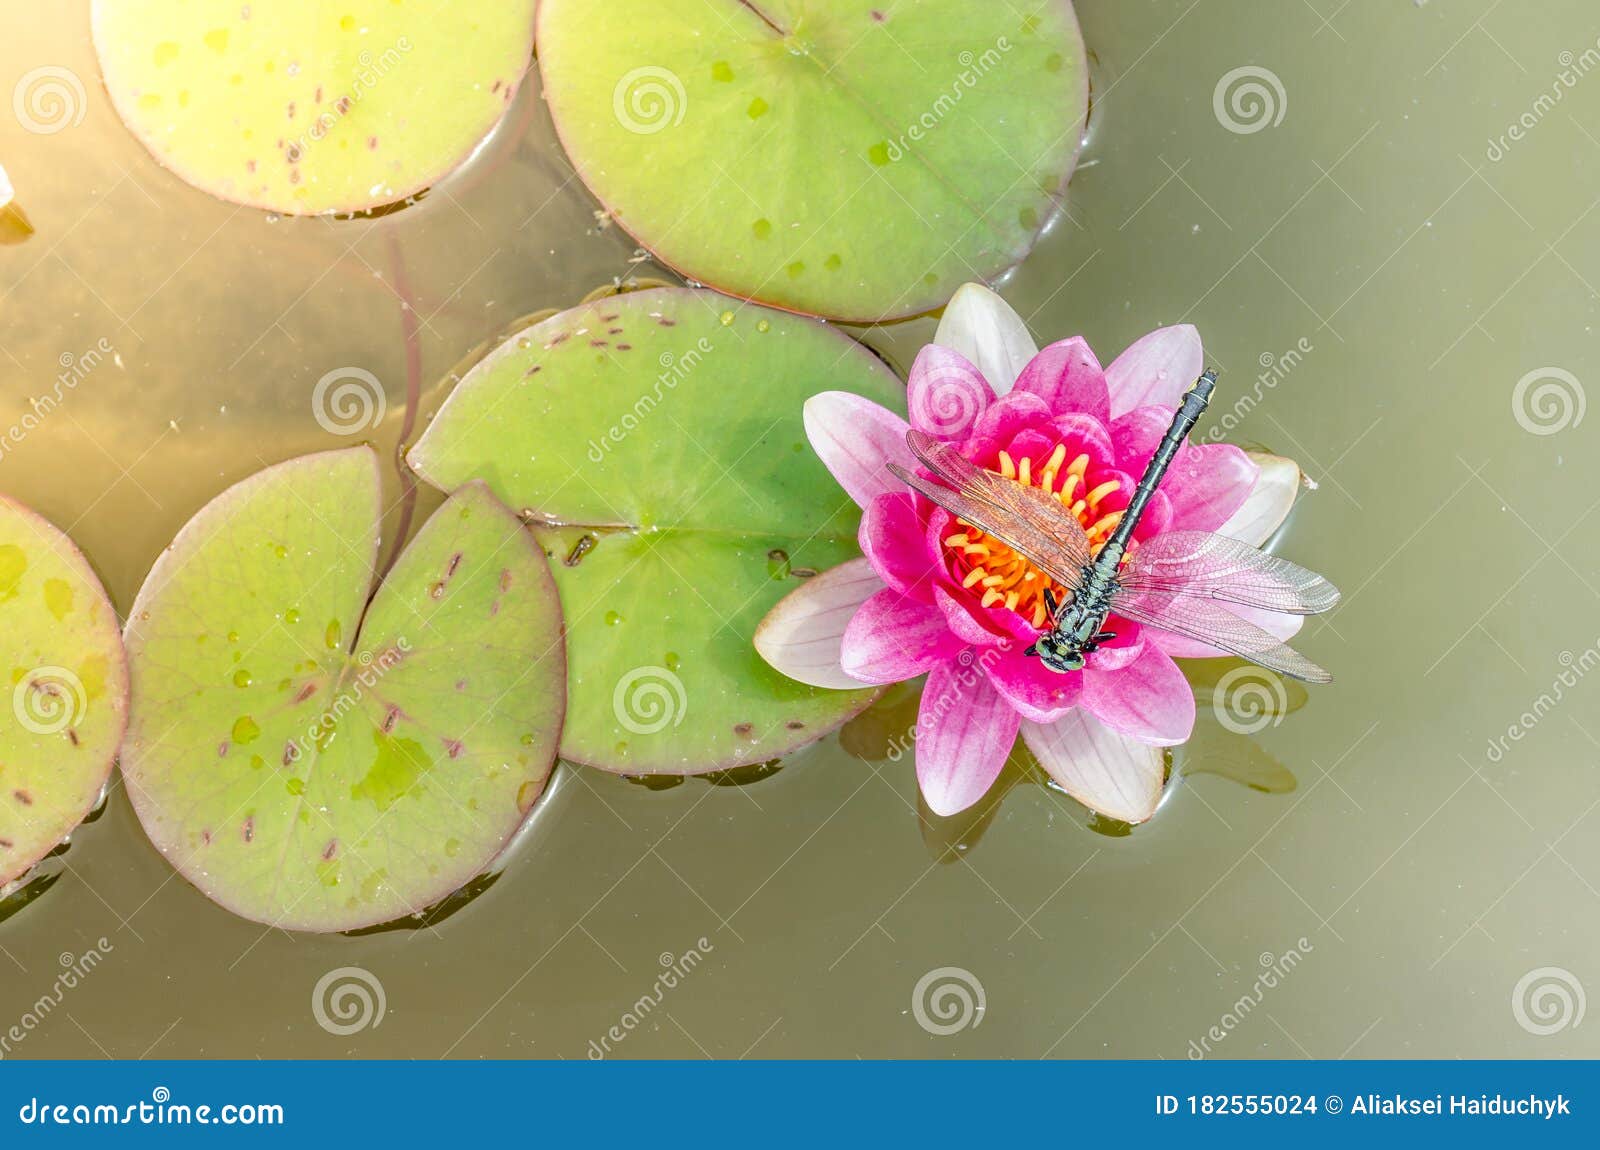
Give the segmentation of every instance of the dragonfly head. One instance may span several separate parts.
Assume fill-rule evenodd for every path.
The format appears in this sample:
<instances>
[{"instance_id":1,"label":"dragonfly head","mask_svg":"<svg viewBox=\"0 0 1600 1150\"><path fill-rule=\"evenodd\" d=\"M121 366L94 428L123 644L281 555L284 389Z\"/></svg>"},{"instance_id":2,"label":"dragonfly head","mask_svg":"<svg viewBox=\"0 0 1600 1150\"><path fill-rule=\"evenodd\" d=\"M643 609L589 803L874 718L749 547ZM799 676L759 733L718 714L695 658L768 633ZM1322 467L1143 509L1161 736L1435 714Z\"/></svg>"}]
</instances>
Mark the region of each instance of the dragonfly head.
<instances>
[{"instance_id":1,"label":"dragonfly head","mask_svg":"<svg viewBox=\"0 0 1600 1150\"><path fill-rule=\"evenodd\" d=\"M1066 673L1083 669L1086 660L1083 653L1073 641L1056 631L1050 631L1040 635L1035 643L1026 649L1025 654L1039 658L1044 666L1057 673Z\"/></svg>"}]
</instances>

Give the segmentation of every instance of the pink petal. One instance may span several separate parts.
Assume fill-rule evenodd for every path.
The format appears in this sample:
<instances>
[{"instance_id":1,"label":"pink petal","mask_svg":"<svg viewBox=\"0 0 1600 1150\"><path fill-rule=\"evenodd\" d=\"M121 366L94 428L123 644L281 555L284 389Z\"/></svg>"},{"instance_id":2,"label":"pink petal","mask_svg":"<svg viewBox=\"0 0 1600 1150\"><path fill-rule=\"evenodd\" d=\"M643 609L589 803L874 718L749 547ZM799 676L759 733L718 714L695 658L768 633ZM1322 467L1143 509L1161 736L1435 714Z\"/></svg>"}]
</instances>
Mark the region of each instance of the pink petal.
<instances>
[{"instance_id":1,"label":"pink petal","mask_svg":"<svg viewBox=\"0 0 1600 1150\"><path fill-rule=\"evenodd\" d=\"M1019 374L1038 351L1020 316L997 294L982 284L968 283L959 288L946 307L932 342L962 354L978 368L999 396L1011 390Z\"/></svg>"},{"instance_id":2,"label":"pink petal","mask_svg":"<svg viewBox=\"0 0 1600 1150\"><path fill-rule=\"evenodd\" d=\"M954 657L965 645L947 628L943 616L936 608L887 588L866 599L845 628L841 652L841 666L855 680L876 684L894 683L915 677Z\"/></svg>"},{"instance_id":3,"label":"pink petal","mask_svg":"<svg viewBox=\"0 0 1600 1150\"><path fill-rule=\"evenodd\" d=\"M1292 615L1229 603L1218 603L1221 607L1260 628L1277 638L1286 641L1298 633L1304 621L1304 616ZM1171 633L1152 626L1146 626L1144 630L1149 642L1153 644L1173 658L1201 658L1228 657L1230 653L1193 639Z\"/></svg>"},{"instance_id":4,"label":"pink petal","mask_svg":"<svg viewBox=\"0 0 1600 1150\"><path fill-rule=\"evenodd\" d=\"M1140 476L1169 428L1175 414L1175 409L1147 405L1125 412L1112 421L1109 429L1117 467Z\"/></svg>"},{"instance_id":5,"label":"pink petal","mask_svg":"<svg viewBox=\"0 0 1600 1150\"><path fill-rule=\"evenodd\" d=\"M1055 782L1077 801L1104 815L1130 823L1141 823L1152 816L1159 802L1164 782L1164 754L1161 749L1122 736L1100 723L1080 708L1046 726L1026 720L1021 725L1022 739Z\"/></svg>"},{"instance_id":6,"label":"pink petal","mask_svg":"<svg viewBox=\"0 0 1600 1150\"><path fill-rule=\"evenodd\" d=\"M921 792L931 811L941 816L953 815L975 804L994 782L1014 745L1021 719L979 669L952 659L931 670L920 702L916 748L916 771Z\"/></svg>"},{"instance_id":7,"label":"pink petal","mask_svg":"<svg viewBox=\"0 0 1600 1150\"><path fill-rule=\"evenodd\" d=\"M1261 546L1277 531L1287 517L1298 495L1302 481L1301 469L1291 460L1270 453L1247 453L1260 472L1244 504L1216 531L1254 546Z\"/></svg>"},{"instance_id":8,"label":"pink petal","mask_svg":"<svg viewBox=\"0 0 1600 1150\"><path fill-rule=\"evenodd\" d=\"M1106 425L1097 418L1083 413L1071 412L1056 415L1050 422L1050 427L1059 443L1066 447L1066 461L1069 465L1079 454L1088 454L1093 462L1101 466L1108 466L1115 463L1113 439L1108 432Z\"/></svg>"},{"instance_id":9,"label":"pink petal","mask_svg":"<svg viewBox=\"0 0 1600 1150\"><path fill-rule=\"evenodd\" d=\"M1141 406L1152 405L1173 409L1203 371L1203 351L1199 333L1193 325L1184 324L1159 329L1144 336L1131 345L1105 370L1105 381L1109 392L1111 416L1116 417Z\"/></svg>"},{"instance_id":10,"label":"pink petal","mask_svg":"<svg viewBox=\"0 0 1600 1150\"><path fill-rule=\"evenodd\" d=\"M781 600L760 623L752 640L757 651L771 666L788 677L814 686L838 689L860 688L861 682L846 673L841 664L841 647L847 624L864 602L883 589L883 584L865 559L854 559L811 578Z\"/></svg>"},{"instance_id":11,"label":"pink petal","mask_svg":"<svg viewBox=\"0 0 1600 1150\"><path fill-rule=\"evenodd\" d=\"M934 593L935 603L950 630L964 642L981 647L988 647L1010 642L1024 647L1038 635L1016 612L981 608L977 598L952 582L949 586L936 586Z\"/></svg>"},{"instance_id":12,"label":"pink petal","mask_svg":"<svg viewBox=\"0 0 1600 1150\"><path fill-rule=\"evenodd\" d=\"M1228 444L1191 445L1184 448L1163 479L1160 490L1166 493L1172 508L1171 529L1215 531L1244 505L1257 479L1258 467L1242 449Z\"/></svg>"},{"instance_id":13,"label":"pink petal","mask_svg":"<svg viewBox=\"0 0 1600 1150\"><path fill-rule=\"evenodd\" d=\"M919 352L910 371L907 395L911 426L928 434L945 439L963 439L969 434L976 420L995 398L993 390L974 365L959 353L930 343Z\"/></svg>"},{"instance_id":14,"label":"pink petal","mask_svg":"<svg viewBox=\"0 0 1600 1150\"><path fill-rule=\"evenodd\" d=\"M858 541L865 556L879 576L888 587L930 603L932 587L939 570L940 559L937 552L931 552L925 526L917 514L915 498L908 490L879 495L865 506L858 534Z\"/></svg>"},{"instance_id":15,"label":"pink petal","mask_svg":"<svg viewBox=\"0 0 1600 1150\"><path fill-rule=\"evenodd\" d=\"M1052 413L1043 400L1031 394L1014 391L990 405L977 421L962 453L980 466L987 467L992 465L1000 450L1007 447L1019 433L1028 428L1047 426Z\"/></svg>"},{"instance_id":16,"label":"pink petal","mask_svg":"<svg viewBox=\"0 0 1600 1150\"><path fill-rule=\"evenodd\" d=\"M1023 718L1049 724L1077 706L1082 688L1082 672L1060 673L1047 669L1038 658L1024 656L1022 646L1012 642L1006 648L996 647L979 653L978 660L996 689Z\"/></svg>"},{"instance_id":17,"label":"pink petal","mask_svg":"<svg viewBox=\"0 0 1600 1150\"><path fill-rule=\"evenodd\" d=\"M803 422L812 447L845 491L862 508L880 494L906 489L886 468L893 461L912 471L918 466L905 442L908 423L883 407L852 393L833 391L818 394L804 403Z\"/></svg>"},{"instance_id":18,"label":"pink petal","mask_svg":"<svg viewBox=\"0 0 1600 1150\"><path fill-rule=\"evenodd\" d=\"M1146 642L1143 628L1140 624L1120 616L1112 615L1106 622L1105 629L1114 633L1116 638L1098 645L1097 650L1088 656L1088 667L1098 673L1119 671L1133 664L1142 653Z\"/></svg>"},{"instance_id":19,"label":"pink petal","mask_svg":"<svg viewBox=\"0 0 1600 1150\"><path fill-rule=\"evenodd\" d=\"M1139 657L1126 668L1107 672L1098 671L1092 664L1085 668L1082 706L1107 726L1138 741L1158 745L1173 745L1185 741L1191 733L1195 717L1195 703L1191 688L1169 655L1153 644L1146 643Z\"/></svg>"},{"instance_id":20,"label":"pink petal","mask_svg":"<svg viewBox=\"0 0 1600 1150\"><path fill-rule=\"evenodd\" d=\"M1110 418L1107 380L1095 355L1082 337L1073 337L1047 346L1024 368L1016 383L1015 391L1032 394L1042 399L1053 413L1082 412L1105 422Z\"/></svg>"}]
</instances>

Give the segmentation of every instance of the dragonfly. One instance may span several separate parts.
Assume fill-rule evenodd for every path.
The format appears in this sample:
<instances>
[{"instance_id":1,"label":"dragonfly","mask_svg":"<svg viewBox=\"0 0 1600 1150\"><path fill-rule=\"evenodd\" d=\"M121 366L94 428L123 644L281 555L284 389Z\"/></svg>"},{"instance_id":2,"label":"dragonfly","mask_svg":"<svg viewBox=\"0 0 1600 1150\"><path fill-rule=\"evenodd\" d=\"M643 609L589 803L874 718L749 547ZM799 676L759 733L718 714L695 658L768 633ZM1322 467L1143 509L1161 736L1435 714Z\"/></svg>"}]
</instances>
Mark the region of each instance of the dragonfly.
<instances>
[{"instance_id":1,"label":"dragonfly","mask_svg":"<svg viewBox=\"0 0 1600 1150\"><path fill-rule=\"evenodd\" d=\"M906 433L909 449L937 482L892 463L888 466L898 479L953 515L1012 547L1068 593L1064 602L1050 589L1045 590L1046 628L1024 652L1055 672L1079 671L1098 646L1117 637L1105 628L1111 614L1205 643L1286 676L1309 682L1331 682L1330 673L1229 607L1254 608L1283 614L1310 615L1329 611L1339 600L1339 591L1321 575L1235 539L1205 531L1174 530L1134 543L1131 536L1188 434L1206 408L1216 384L1216 372L1207 369L1185 395L1112 534L1095 555L1077 518L1051 494L980 469L949 444L912 429Z\"/></svg>"}]
</instances>

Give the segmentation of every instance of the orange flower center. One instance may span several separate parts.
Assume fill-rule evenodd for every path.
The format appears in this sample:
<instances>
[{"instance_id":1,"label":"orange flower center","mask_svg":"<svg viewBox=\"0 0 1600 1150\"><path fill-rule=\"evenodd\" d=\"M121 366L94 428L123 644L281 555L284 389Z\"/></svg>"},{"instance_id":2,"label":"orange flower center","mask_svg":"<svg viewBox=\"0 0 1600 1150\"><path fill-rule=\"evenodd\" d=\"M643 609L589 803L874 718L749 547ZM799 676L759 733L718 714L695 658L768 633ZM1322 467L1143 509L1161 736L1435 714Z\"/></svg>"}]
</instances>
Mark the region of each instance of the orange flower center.
<instances>
[{"instance_id":1,"label":"orange flower center","mask_svg":"<svg viewBox=\"0 0 1600 1150\"><path fill-rule=\"evenodd\" d=\"M1048 615L1043 592L1049 587L1060 604L1071 598L1069 592L1009 545L964 520L956 520L959 530L943 539L953 559L953 572L966 588L981 596L982 607L1009 610L1021 615L1036 629L1044 628ZM1122 517L1122 510L1102 511L1101 504L1121 487L1120 480L1110 479L1089 490L1085 477L1090 460L1087 454L1080 455L1064 468L1066 446L1058 445L1040 468L1028 457L1013 461L1006 451L999 454L999 469L991 472L1021 485L1036 487L1057 499L1079 523L1088 539L1091 554L1098 553Z\"/></svg>"}]
</instances>

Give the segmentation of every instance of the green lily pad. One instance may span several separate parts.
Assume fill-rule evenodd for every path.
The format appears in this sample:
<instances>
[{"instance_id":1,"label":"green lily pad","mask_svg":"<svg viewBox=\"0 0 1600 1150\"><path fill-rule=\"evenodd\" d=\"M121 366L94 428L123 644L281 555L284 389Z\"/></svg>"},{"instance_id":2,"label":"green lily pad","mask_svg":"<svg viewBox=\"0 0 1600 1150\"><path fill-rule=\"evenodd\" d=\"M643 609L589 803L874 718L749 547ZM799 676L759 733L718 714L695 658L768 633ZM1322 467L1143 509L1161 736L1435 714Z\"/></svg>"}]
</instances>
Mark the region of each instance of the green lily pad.
<instances>
[{"instance_id":1,"label":"green lily pad","mask_svg":"<svg viewBox=\"0 0 1600 1150\"><path fill-rule=\"evenodd\" d=\"M115 611L87 561L62 532L25 507L0 495L0 659L7 670L5 703L0 704L0 887L29 870L75 828L93 808L106 783L128 719L128 675Z\"/></svg>"},{"instance_id":2,"label":"green lily pad","mask_svg":"<svg viewBox=\"0 0 1600 1150\"><path fill-rule=\"evenodd\" d=\"M1060 0L1022 6L958 1L800 0L545 0L538 16L539 57L547 103L577 172L620 224L663 260L690 277L732 293L813 314L867 320L914 314L943 304L962 282L995 276L1025 257L1054 210L1078 155L1088 102L1085 51L1071 3Z\"/></svg>"},{"instance_id":3,"label":"green lily pad","mask_svg":"<svg viewBox=\"0 0 1600 1150\"><path fill-rule=\"evenodd\" d=\"M805 399L824 390L847 390L904 411L904 388L875 356L845 336L813 321L687 289L660 289L600 300L546 319L506 341L466 374L408 458L420 476L446 491L480 478L509 506L524 510L551 558L569 637L569 712L561 749L565 758L625 773L695 774L768 760L822 736L868 705L874 691L835 691L803 685L774 671L754 650L751 636L769 609L807 575L857 555L858 511L808 447L800 413Z\"/></svg>"},{"instance_id":4,"label":"green lily pad","mask_svg":"<svg viewBox=\"0 0 1600 1150\"><path fill-rule=\"evenodd\" d=\"M107 89L121 118L161 163L198 188L230 201L286 213L353 212L393 202L426 188L462 163L502 117L530 63L535 0L459 0L451 4L403 4L396 0L273 0L268 4L235 0L93 0L93 35Z\"/></svg>"},{"instance_id":5,"label":"green lily pad","mask_svg":"<svg viewBox=\"0 0 1600 1150\"><path fill-rule=\"evenodd\" d=\"M521 523L481 485L465 485L427 521L369 601L380 534L377 455L363 447L302 457L264 470L218 496L189 522L147 576L126 630L135 707L121 765L135 809L152 841L182 874L216 902L243 916L292 929L342 931L417 913L481 873L522 823L552 769L563 712L565 669L558 604L544 557Z\"/></svg>"}]
</instances>

